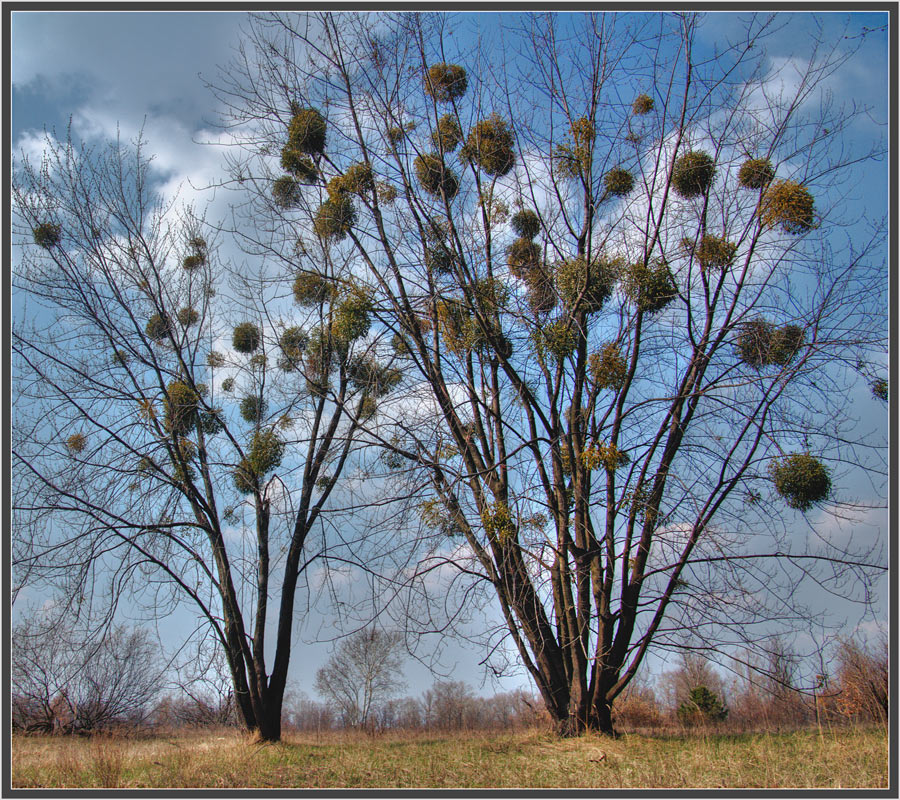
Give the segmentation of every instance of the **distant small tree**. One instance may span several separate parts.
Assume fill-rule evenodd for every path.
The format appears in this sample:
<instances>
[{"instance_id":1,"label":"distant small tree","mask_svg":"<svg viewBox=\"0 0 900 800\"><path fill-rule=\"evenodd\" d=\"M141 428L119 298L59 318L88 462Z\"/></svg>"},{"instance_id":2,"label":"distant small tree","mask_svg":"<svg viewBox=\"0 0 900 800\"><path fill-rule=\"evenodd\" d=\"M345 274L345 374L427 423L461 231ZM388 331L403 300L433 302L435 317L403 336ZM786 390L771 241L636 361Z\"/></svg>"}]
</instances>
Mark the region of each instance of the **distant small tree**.
<instances>
[{"instance_id":1,"label":"distant small tree","mask_svg":"<svg viewBox=\"0 0 900 800\"><path fill-rule=\"evenodd\" d=\"M836 657L837 665L837 690L836 705L840 714L851 719L884 721L888 720L890 679L888 639L882 635L874 644L862 643L854 639L846 638L839 641Z\"/></svg>"},{"instance_id":2,"label":"distant small tree","mask_svg":"<svg viewBox=\"0 0 900 800\"><path fill-rule=\"evenodd\" d=\"M401 638L400 633L382 631L376 628L369 628L360 631L342 640L325 666L317 671L314 688L338 709L346 726L372 729L379 708L405 685L401 677L402 659L400 650Z\"/></svg>"}]
</instances>

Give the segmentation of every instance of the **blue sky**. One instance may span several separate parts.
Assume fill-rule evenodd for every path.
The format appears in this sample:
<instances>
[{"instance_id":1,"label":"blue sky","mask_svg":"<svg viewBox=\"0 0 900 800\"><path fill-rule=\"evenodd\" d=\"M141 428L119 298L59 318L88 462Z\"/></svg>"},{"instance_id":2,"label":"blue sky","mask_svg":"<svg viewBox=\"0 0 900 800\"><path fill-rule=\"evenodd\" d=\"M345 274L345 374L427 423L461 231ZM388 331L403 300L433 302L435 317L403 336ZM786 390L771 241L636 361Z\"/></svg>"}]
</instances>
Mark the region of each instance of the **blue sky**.
<instances>
[{"instance_id":1,"label":"blue sky","mask_svg":"<svg viewBox=\"0 0 900 800\"><path fill-rule=\"evenodd\" d=\"M151 152L157 154L157 175L166 193L186 201L205 202L205 194L194 189L221 175L221 150L201 144L219 135L212 124L218 109L203 80L215 82L219 67L227 63L240 39L243 13L207 12L17 12L12 13L12 137L14 152L37 153L44 128L63 138L70 119L75 137L97 141L120 135L132 140L142 128ZM823 37L837 46L861 45L856 57L826 84L838 102L854 102L873 107L871 115L857 123L849 134L864 139L886 135L888 54L887 31L865 32L886 23L888 15L829 13L816 18L803 14L778 15L782 29L769 40L766 56L773 69L792 58L809 60L810 33L820 24ZM887 185L883 164L866 166L859 183L869 216L887 214ZM297 687L311 694L313 673L327 656L328 644L298 645L293 662ZM484 673L477 663L483 654L455 647L445 665L454 677L480 687ZM701 45L710 52L734 31L735 14L711 13L701 29ZM461 46L480 29L494 30L496 14L458 16L453 33ZM425 669L410 662L409 690L416 695L433 680ZM503 688L526 684L525 675L505 681ZM214 217L224 212L224 206L217 204L210 210ZM863 392L860 403L872 402ZM873 406L873 412L886 415L883 409ZM514 15L506 15L506 22L514 22Z\"/></svg>"}]
</instances>

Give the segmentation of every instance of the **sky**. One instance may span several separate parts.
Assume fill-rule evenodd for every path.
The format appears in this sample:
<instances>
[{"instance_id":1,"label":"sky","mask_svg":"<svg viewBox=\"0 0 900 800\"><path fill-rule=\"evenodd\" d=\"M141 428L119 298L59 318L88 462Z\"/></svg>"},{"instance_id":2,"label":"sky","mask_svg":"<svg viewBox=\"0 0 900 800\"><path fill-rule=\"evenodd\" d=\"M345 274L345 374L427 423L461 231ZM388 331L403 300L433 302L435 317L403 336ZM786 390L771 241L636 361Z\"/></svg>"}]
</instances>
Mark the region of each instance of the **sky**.
<instances>
[{"instance_id":1,"label":"sky","mask_svg":"<svg viewBox=\"0 0 900 800\"><path fill-rule=\"evenodd\" d=\"M76 138L97 142L121 135L124 140L134 139L141 131L155 157L155 172L165 195L203 204L207 196L198 189L221 173L221 150L202 143L216 139L216 101L205 82L215 82L220 68L227 63L241 37L242 12L59 12L16 11L12 13L12 140L15 153L38 155L44 130L62 139L69 123ZM886 14L821 14L817 22L803 13L778 15L784 26L769 42L766 56L774 69L792 57L808 58L809 34L819 24L826 39L837 37L847 19L861 51L827 86L837 100L871 105L874 112L848 135L873 135L887 123L887 32L865 33L886 23ZM448 673L485 693L527 685L524 674L505 680L500 686L485 682L478 652L455 646L445 664ZM295 687L312 695L313 668L325 662L330 644L299 644L294 660ZM701 46L711 51L733 30L734 15L714 11L701 26ZM887 212L887 181L875 179L880 166L860 176L861 182L872 181L866 197L871 215ZM489 27L496 21L493 14L458 16L454 31L460 41L475 34L479 25ZM425 668L409 661L409 694L419 694L433 679ZM220 200L212 208L212 216L225 212Z\"/></svg>"}]
</instances>

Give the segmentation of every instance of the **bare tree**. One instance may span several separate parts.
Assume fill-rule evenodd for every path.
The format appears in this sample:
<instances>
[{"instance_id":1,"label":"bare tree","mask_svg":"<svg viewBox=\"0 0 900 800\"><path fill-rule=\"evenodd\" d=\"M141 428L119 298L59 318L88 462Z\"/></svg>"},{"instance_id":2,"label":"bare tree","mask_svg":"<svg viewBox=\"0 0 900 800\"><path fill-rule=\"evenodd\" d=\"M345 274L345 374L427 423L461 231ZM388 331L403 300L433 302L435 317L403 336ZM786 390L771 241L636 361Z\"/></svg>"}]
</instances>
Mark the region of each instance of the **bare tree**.
<instances>
[{"instance_id":1,"label":"bare tree","mask_svg":"<svg viewBox=\"0 0 900 800\"><path fill-rule=\"evenodd\" d=\"M307 570L329 558L363 556L359 529L326 525L323 515L342 473L353 469L361 421L374 413L375 399L395 386L400 375L377 362L370 351L376 336L367 295L344 264L322 257L314 270L299 270L295 259L278 260L258 251L236 266L219 259L215 230L160 197L144 143L114 143L94 149L48 137L41 164L22 156L13 169L14 236L17 258L13 281L16 307L12 343L15 382L13 464L15 527L13 566L17 585L59 585L75 610L114 605L122 595L154 617L187 603L224 652L241 721L264 739L277 741L294 631Z\"/></svg>"},{"instance_id":2,"label":"bare tree","mask_svg":"<svg viewBox=\"0 0 900 800\"><path fill-rule=\"evenodd\" d=\"M402 668L401 635L395 632L388 632L372 627L357 632L340 641L326 665L317 671L314 685L317 692L337 707L341 715L344 725L372 730L379 709L398 691L405 686L400 673Z\"/></svg>"},{"instance_id":3,"label":"bare tree","mask_svg":"<svg viewBox=\"0 0 900 800\"><path fill-rule=\"evenodd\" d=\"M70 620L35 615L14 627L11 636L12 725L23 730L66 733L102 731L115 727L135 726L143 722L164 684L167 666L156 643L145 630L116 626L97 635L74 626Z\"/></svg>"},{"instance_id":4,"label":"bare tree","mask_svg":"<svg viewBox=\"0 0 900 800\"><path fill-rule=\"evenodd\" d=\"M886 473L884 431L854 427L850 395L886 344L884 229L849 245L828 234L857 220L844 192L856 166L879 155L879 144L855 151L841 138L859 110L836 109L819 90L848 60L850 52L821 42L795 81L769 74L762 53L775 18L747 17L714 56L696 43L701 18L691 14L633 17L536 15L465 50L448 17L413 14L388 17L274 14L253 18L240 54L217 88L233 129L248 131L233 172L275 195L292 186L287 218L341 257L370 289L374 314L394 331L393 344L422 386L394 408L395 428L381 438L387 467L408 476L427 531L409 611L434 630L432 597L446 605L451 594L434 580L451 568L465 603L478 602L478 586L494 597L504 627L485 637L495 657L512 651L528 671L561 733L612 729L611 707L653 649L678 649L687 631L707 648L728 652L812 619L823 610L803 604L805 584L863 602L884 564L879 545L800 536L806 511L847 517L867 509L843 493L844 481L868 479L878 506ZM323 119L329 135L328 155L310 167L296 142L312 121Z\"/></svg>"}]
</instances>

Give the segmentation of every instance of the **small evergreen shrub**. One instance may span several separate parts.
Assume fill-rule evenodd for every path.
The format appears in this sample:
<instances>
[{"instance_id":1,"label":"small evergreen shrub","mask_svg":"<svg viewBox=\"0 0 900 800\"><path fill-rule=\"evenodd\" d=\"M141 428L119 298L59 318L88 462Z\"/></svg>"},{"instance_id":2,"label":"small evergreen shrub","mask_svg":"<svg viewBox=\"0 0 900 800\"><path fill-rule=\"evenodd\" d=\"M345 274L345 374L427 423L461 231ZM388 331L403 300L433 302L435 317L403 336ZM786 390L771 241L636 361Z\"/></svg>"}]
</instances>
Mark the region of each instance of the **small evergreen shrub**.
<instances>
[{"instance_id":1,"label":"small evergreen shrub","mask_svg":"<svg viewBox=\"0 0 900 800\"><path fill-rule=\"evenodd\" d=\"M239 412L242 418L248 423L255 424L259 422L264 418L267 408L267 404L265 400L256 395L247 395L241 401L239 405Z\"/></svg>"},{"instance_id":2,"label":"small evergreen shrub","mask_svg":"<svg viewBox=\"0 0 900 800\"><path fill-rule=\"evenodd\" d=\"M687 698L678 708L677 713L678 717L683 723L690 724L700 721L708 721L715 722L724 720L728 714L728 710L715 693L704 686L698 686L691 689Z\"/></svg>"},{"instance_id":3,"label":"small evergreen shrub","mask_svg":"<svg viewBox=\"0 0 900 800\"><path fill-rule=\"evenodd\" d=\"M297 207L302 199L301 184L298 179L290 175L284 175L274 180L272 188L273 200L280 207L284 209L289 209Z\"/></svg>"},{"instance_id":4,"label":"small evergreen shrub","mask_svg":"<svg viewBox=\"0 0 900 800\"><path fill-rule=\"evenodd\" d=\"M711 156L702 151L690 151L676 160L674 166L672 176L672 185L676 192L683 197L688 198L702 195L710 188L716 171L715 164Z\"/></svg>"},{"instance_id":5,"label":"small evergreen shrub","mask_svg":"<svg viewBox=\"0 0 900 800\"><path fill-rule=\"evenodd\" d=\"M438 120L436 128L432 133L432 140L435 150L439 152L451 153L457 148L462 141L462 131L456 118L450 114L445 114Z\"/></svg>"},{"instance_id":6,"label":"small evergreen shrub","mask_svg":"<svg viewBox=\"0 0 900 800\"><path fill-rule=\"evenodd\" d=\"M769 159L765 158L751 159L745 161L741 166L738 173L738 181L741 186L745 188L758 190L766 187L773 179L775 175L775 171Z\"/></svg>"},{"instance_id":7,"label":"small evergreen shrub","mask_svg":"<svg viewBox=\"0 0 900 800\"><path fill-rule=\"evenodd\" d=\"M448 102L461 98L467 90L467 78L465 69L456 64L438 63L429 67L425 75L425 92L439 102Z\"/></svg>"},{"instance_id":8,"label":"small evergreen shrub","mask_svg":"<svg viewBox=\"0 0 900 800\"><path fill-rule=\"evenodd\" d=\"M634 179L632 175L627 169L616 167L607 172L604 177L604 181L606 193L612 196L624 196L628 194L632 191L634 184Z\"/></svg>"},{"instance_id":9,"label":"small evergreen shrub","mask_svg":"<svg viewBox=\"0 0 900 800\"><path fill-rule=\"evenodd\" d=\"M541 224L540 219L535 211L530 209L522 209L513 215L510 221L513 229L519 237L530 240L535 238L539 233L541 229Z\"/></svg>"},{"instance_id":10,"label":"small evergreen shrub","mask_svg":"<svg viewBox=\"0 0 900 800\"><path fill-rule=\"evenodd\" d=\"M479 122L471 129L461 154L462 157L477 164L488 175L505 176L513 167L515 160L513 136L506 123L499 115L493 114L486 119Z\"/></svg>"},{"instance_id":11,"label":"small evergreen shrub","mask_svg":"<svg viewBox=\"0 0 900 800\"><path fill-rule=\"evenodd\" d=\"M650 264L639 262L631 265L626 272L624 278L624 288L626 293L639 310L651 314L657 313L666 307L677 295L677 289L666 262L660 259Z\"/></svg>"},{"instance_id":12,"label":"small evergreen shrub","mask_svg":"<svg viewBox=\"0 0 900 800\"><path fill-rule=\"evenodd\" d=\"M527 273L540 266L542 253L540 245L530 239L519 237L508 247L506 252L508 265L511 272L516 278L521 278Z\"/></svg>"},{"instance_id":13,"label":"small evergreen shrub","mask_svg":"<svg viewBox=\"0 0 900 800\"><path fill-rule=\"evenodd\" d=\"M599 351L592 353L589 359L589 366L592 377L597 387L603 389L619 390L623 385L626 379L628 370L627 363L616 342L607 342Z\"/></svg>"},{"instance_id":14,"label":"small evergreen shrub","mask_svg":"<svg viewBox=\"0 0 900 800\"><path fill-rule=\"evenodd\" d=\"M816 458L808 453L795 453L772 461L768 469L776 491L786 502L789 507L803 511L807 511L817 503L824 501L829 496L831 489L831 481L828 469Z\"/></svg>"},{"instance_id":15,"label":"small evergreen shrub","mask_svg":"<svg viewBox=\"0 0 900 800\"><path fill-rule=\"evenodd\" d=\"M318 110L311 108L299 108L294 113L288 127L288 144L291 149L310 155L320 154L325 150L326 132L326 121Z\"/></svg>"},{"instance_id":16,"label":"small evergreen shrub","mask_svg":"<svg viewBox=\"0 0 900 800\"><path fill-rule=\"evenodd\" d=\"M333 239L337 241L343 240L356 221L356 212L351 200L347 195L333 197L323 202L316 213L313 223L313 230L319 238L325 240Z\"/></svg>"},{"instance_id":17,"label":"small evergreen shrub","mask_svg":"<svg viewBox=\"0 0 900 800\"><path fill-rule=\"evenodd\" d=\"M650 112L654 106L654 102L652 98L646 94L642 93L635 98L632 105L632 111L634 115L644 115Z\"/></svg>"},{"instance_id":18,"label":"small evergreen shrub","mask_svg":"<svg viewBox=\"0 0 900 800\"><path fill-rule=\"evenodd\" d=\"M590 313L599 311L612 294L615 283L618 266L618 261L601 257L589 262L581 257L561 261L556 266L556 285L560 297L567 306L572 309L578 308Z\"/></svg>"},{"instance_id":19,"label":"small evergreen shrub","mask_svg":"<svg viewBox=\"0 0 900 800\"><path fill-rule=\"evenodd\" d=\"M459 179L450 169L446 167L441 158L435 154L418 155L414 160L414 167L418 181L425 191L437 197L444 196L449 200L455 197L459 190Z\"/></svg>"},{"instance_id":20,"label":"small evergreen shrub","mask_svg":"<svg viewBox=\"0 0 900 800\"><path fill-rule=\"evenodd\" d=\"M790 180L774 181L768 185L761 197L758 211L761 222L765 227L772 228L779 226L787 233L795 235L805 233L814 227L814 200L811 194L803 185Z\"/></svg>"},{"instance_id":21,"label":"small evergreen shrub","mask_svg":"<svg viewBox=\"0 0 900 800\"><path fill-rule=\"evenodd\" d=\"M61 226L48 222L40 224L32 230L34 243L44 249L49 249L60 244L61 238Z\"/></svg>"},{"instance_id":22,"label":"small evergreen shrub","mask_svg":"<svg viewBox=\"0 0 900 800\"><path fill-rule=\"evenodd\" d=\"M253 322L244 322L237 325L233 330L232 345L235 350L241 353L248 354L253 352L258 349L261 343L261 333L259 328Z\"/></svg>"}]
</instances>

